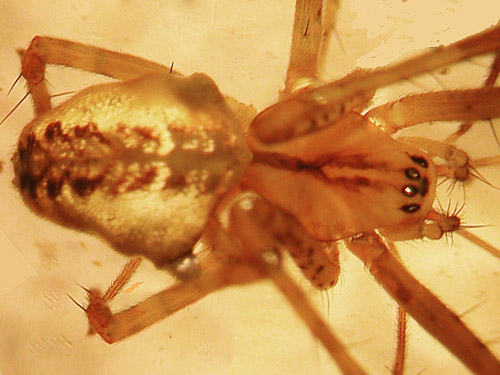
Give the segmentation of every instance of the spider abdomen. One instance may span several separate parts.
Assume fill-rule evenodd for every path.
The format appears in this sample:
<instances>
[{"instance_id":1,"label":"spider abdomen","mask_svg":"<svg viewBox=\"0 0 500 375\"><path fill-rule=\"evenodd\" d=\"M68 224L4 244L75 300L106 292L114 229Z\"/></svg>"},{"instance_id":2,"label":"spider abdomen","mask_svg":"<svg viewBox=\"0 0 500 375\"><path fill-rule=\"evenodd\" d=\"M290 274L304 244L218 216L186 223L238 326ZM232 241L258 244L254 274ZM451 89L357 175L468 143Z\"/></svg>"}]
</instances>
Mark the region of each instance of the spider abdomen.
<instances>
[{"instance_id":1,"label":"spider abdomen","mask_svg":"<svg viewBox=\"0 0 500 375\"><path fill-rule=\"evenodd\" d=\"M185 78L168 75L151 75L132 81L98 85L82 91L66 102L38 117L24 129L13 157L17 185L22 192L24 199L41 215L74 227L99 233L123 253L145 254L158 264L174 259L190 251L202 231L211 212L219 197L235 183L249 161L250 155L244 139L224 99L211 79L201 73Z\"/></svg>"}]
</instances>

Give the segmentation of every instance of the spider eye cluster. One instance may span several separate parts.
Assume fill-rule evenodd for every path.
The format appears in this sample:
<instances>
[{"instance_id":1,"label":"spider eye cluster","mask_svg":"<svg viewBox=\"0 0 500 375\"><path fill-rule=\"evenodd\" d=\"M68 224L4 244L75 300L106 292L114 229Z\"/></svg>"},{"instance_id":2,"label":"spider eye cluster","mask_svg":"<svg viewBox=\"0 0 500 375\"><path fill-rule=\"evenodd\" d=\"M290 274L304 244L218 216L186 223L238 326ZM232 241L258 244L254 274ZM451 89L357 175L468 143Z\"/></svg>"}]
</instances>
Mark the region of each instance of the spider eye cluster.
<instances>
[{"instance_id":1,"label":"spider eye cluster","mask_svg":"<svg viewBox=\"0 0 500 375\"><path fill-rule=\"evenodd\" d=\"M404 172L405 178L411 182L404 185L401 190L402 194L409 198L413 197L419 194L424 198L428 192L429 188L429 181L427 177L422 177L418 169L414 167L405 168ZM399 208L407 213L414 213L420 210L421 205L417 203L411 203L403 205ZM427 169L429 164L425 158L418 156L410 156L410 158L414 163L420 167Z\"/></svg>"}]
</instances>

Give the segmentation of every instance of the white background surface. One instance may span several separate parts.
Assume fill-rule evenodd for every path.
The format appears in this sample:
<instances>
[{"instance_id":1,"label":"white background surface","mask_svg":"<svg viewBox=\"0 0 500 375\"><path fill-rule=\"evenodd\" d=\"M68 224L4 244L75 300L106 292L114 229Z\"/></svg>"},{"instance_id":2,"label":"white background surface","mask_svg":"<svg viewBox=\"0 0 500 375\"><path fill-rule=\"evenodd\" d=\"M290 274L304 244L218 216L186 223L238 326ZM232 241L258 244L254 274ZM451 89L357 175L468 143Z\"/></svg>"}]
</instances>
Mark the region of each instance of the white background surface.
<instances>
[{"instance_id":1,"label":"white background surface","mask_svg":"<svg viewBox=\"0 0 500 375\"><path fill-rule=\"evenodd\" d=\"M67 298L66 293L84 302L84 293L76 284L104 287L116 274L125 260L95 238L64 229L37 217L26 208L10 182L12 178L10 155L21 127L33 117L28 101L0 129L0 159L5 163L0 178L1 214L0 221L0 289L0 370L3 375L24 374L255 374L330 374L338 372L319 344L309 334L273 287L267 283L220 292L180 312L145 331L111 347L95 337L86 337L87 324L84 314ZM15 48L27 46L34 34L51 35L138 55L169 65L173 60L177 69L186 74L200 70L212 76L224 92L261 109L273 101L282 84L287 63L294 1L197 1L110 0L62 1L8 0L0 3L0 116L5 113L25 94L21 83L7 98L6 92L20 71ZM415 1L344 1L338 24L338 37L333 37L324 74L327 79L345 74L359 64L365 66L390 60L420 48L447 43L483 29L498 21L500 7L495 0ZM453 243L413 242L402 249L402 255L413 273L459 313L479 305L463 318L486 343L500 339L500 261L455 235ZM328 295L310 292L335 329L370 374L390 374L395 343L395 304L371 280L359 262L342 249L342 280ZM410 322L407 374L468 374L467 370L414 323ZM492 225L473 232L493 243L500 244L500 192L474 180L466 190L465 220L469 223ZM142 299L163 287L169 279L145 263L133 280L143 282L133 293L122 294L114 306L120 308ZM90 74L75 73L70 69L52 69L48 78L55 93L78 89L101 80ZM480 58L477 63L468 63L439 78L447 88L480 84L486 60ZM487 126L479 124L460 144L475 156L484 153L499 154ZM500 186L500 176L495 167L481 170L495 186ZM428 89L439 89L436 80L427 75L417 82ZM394 96L418 88L409 84L398 88ZM490 348L500 357L500 343L493 343ZM448 198L444 195L441 199L446 206Z\"/></svg>"}]
</instances>

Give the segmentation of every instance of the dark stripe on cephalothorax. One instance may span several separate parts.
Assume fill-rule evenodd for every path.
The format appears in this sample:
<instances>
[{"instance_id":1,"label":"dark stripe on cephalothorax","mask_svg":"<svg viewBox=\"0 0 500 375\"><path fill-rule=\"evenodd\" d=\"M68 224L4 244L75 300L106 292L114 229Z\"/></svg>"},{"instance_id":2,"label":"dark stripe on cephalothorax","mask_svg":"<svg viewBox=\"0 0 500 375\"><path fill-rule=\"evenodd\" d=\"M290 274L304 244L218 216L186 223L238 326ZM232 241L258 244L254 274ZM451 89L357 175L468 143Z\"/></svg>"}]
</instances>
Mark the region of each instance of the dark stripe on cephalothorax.
<instances>
[{"instance_id":1,"label":"dark stripe on cephalothorax","mask_svg":"<svg viewBox=\"0 0 500 375\"><path fill-rule=\"evenodd\" d=\"M278 169L286 170L299 173L302 172L310 174L314 177L328 184L340 186L352 192L357 192L362 188L381 189L389 184L382 181L371 179L363 175L361 171L374 169L380 172L393 172L402 173L409 183L403 185L400 189L401 194L408 198L415 197L418 193L424 198L429 190L429 181L426 176L422 176L418 169L414 167L410 167L405 169L395 169L389 162L383 161L375 162L367 161L369 155L365 154L343 155L331 154L322 156L315 160L306 162L296 157L289 156L273 152L255 152L252 163L266 165ZM349 176L327 176L322 168L325 166L350 169ZM420 204L413 202L409 200L407 204L402 205L399 209L408 214L412 214L418 212L421 208ZM425 157L408 155L409 159L417 166L421 168L427 169L429 164ZM358 175L354 175L356 170L360 171Z\"/></svg>"},{"instance_id":2,"label":"dark stripe on cephalothorax","mask_svg":"<svg viewBox=\"0 0 500 375\"><path fill-rule=\"evenodd\" d=\"M364 170L375 169L381 171L393 171L394 169L390 162L379 160L377 161L367 160L371 154L354 154L344 155L336 153L324 154L314 160L304 161L299 158L274 152L268 152L256 151L254 154L253 163L268 165L278 169L285 169L299 172L310 170L318 170L326 166L341 168L348 168L358 170Z\"/></svg>"},{"instance_id":3,"label":"dark stripe on cephalothorax","mask_svg":"<svg viewBox=\"0 0 500 375\"><path fill-rule=\"evenodd\" d=\"M294 172L302 172L309 173L315 177L329 184L341 185L348 189L356 191L361 187L366 187L370 186L375 187L379 185L368 178L364 176L349 176L329 177L323 172L322 168L326 166L331 166L341 168L348 168L365 170L379 167L386 168L385 162L378 165L366 162L366 155L355 155L351 158L342 156L335 158L333 154L324 156L317 160L305 162L298 158L272 152L255 152L252 163L257 164L266 165L278 169L286 170Z\"/></svg>"},{"instance_id":4,"label":"dark stripe on cephalothorax","mask_svg":"<svg viewBox=\"0 0 500 375\"><path fill-rule=\"evenodd\" d=\"M273 168L287 170L295 172L312 171L320 171L321 166L318 166L312 163L304 163L301 159L294 157L287 156L282 154L271 152L254 152L252 163L265 165L273 167Z\"/></svg>"}]
</instances>

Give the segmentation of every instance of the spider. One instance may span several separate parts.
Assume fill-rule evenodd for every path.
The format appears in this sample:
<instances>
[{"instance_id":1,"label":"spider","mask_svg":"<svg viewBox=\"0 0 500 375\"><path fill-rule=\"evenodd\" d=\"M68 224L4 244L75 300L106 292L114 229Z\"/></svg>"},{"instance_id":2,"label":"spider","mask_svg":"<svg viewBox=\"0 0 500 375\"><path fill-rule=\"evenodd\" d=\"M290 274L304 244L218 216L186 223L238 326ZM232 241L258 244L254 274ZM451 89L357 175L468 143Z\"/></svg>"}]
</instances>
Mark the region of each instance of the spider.
<instances>
[{"instance_id":1,"label":"spider","mask_svg":"<svg viewBox=\"0 0 500 375\"><path fill-rule=\"evenodd\" d=\"M47 139L56 139L56 141L61 139L57 137L65 137L64 132L61 133L60 128L57 123L58 122L53 122L51 127L48 126L44 129ZM428 164L428 160L421 154L412 152L409 158L414 162L417 168L421 167L424 168L428 168L424 165ZM79 195L85 196L88 185L88 181L74 180L74 186L72 186L73 190ZM58 195L57 191L59 189L57 181L47 181L44 186L46 193L50 195ZM255 221L258 223L262 221L264 217L267 217L268 213L266 205L262 206L262 202L258 200L253 202L256 210L260 210L258 214L261 215L265 215L259 217L259 220ZM24 191L32 197L30 199L28 196L28 201L33 201L33 195L38 194L32 190L33 181L29 182L19 180L18 183L20 186L24 185ZM294 226L298 224L292 219L288 215L283 216L279 216L282 214L277 214L278 220L286 220L289 226ZM406 168L406 173L410 176L407 178L411 179L413 175L416 179L414 169L416 168ZM278 163L290 163L294 160L273 160L274 166L279 166ZM256 186L252 186L252 182L254 182L256 178L252 178L247 180L246 187L251 186L254 190L259 188ZM414 210L416 206L408 205L403 206L405 212ZM427 190L426 185L428 184L432 185L433 181L429 182L423 184L423 185L418 187L421 190ZM90 128L77 130L80 132L90 131L90 132L94 131L92 127L88 127ZM216 241L225 241L225 238L216 238L211 240L218 243L220 243ZM239 212L240 208L236 204L233 212ZM208 275L203 272L207 270L202 265L201 269L202 275ZM285 239L281 239L280 242L284 242L291 246L294 244L287 243ZM308 275L312 280L316 275L308 273ZM257 224L257 226L254 233L258 233L260 229ZM246 234L242 233L237 237L241 239ZM157 263L164 263L163 259L157 260L156 259ZM300 169L300 166L296 166L288 169ZM318 168L308 164L307 168ZM233 220L240 220L236 217L229 220L230 222ZM262 266L267 267L268 263L264 262ZM261 194L266 195L271 193L261 192ZM183 284L184 285L189 285L189 281ZM20 153L24 152L21 146ZM306 273L311 271L311 269L307 269ZM275 233L276 236L280 235L280 233ZM268 123L271 121L267 120L264 122ZM307 226L306 223L302 223L302 225ZM296 230L300 232L299 226ZM174 83L171 83L170 86L175 85ZM243 153L238 152L238 155L243 154ZM423 172L419 169L419 174ZM210 238L206 240L210 243ZM219 231L215 231L214 233L219 233ZM407 194L411 195L411 191ZM251 200L254 198L249 198L247 199ZM146 179L147 175L143 177ZM361 182L359 180L358 186ZM266 234L262 232L263 236ZM251 278L255 276L250 275ZM250 222L249 224L255 225ZM270 112L264 112L265 114ZM280 134L284 134L281 131ZM255 157L254 160L258 160ZM258 171L254 172L258 174ZM424 196L426 194L420 194ZM217 226L219 224L213 224ZM329 239L335 239L334 237ZM356 241L360 241L358 238ZM231 216L232 214L227 213ZM292 106L288 108L293 108ZM268 151L263 151L264 153ZM292 165L297 165L296 163ZM350 234L355 234L354 232ZM287 95L285 92L285 96ZM265 154L263 157L265 158ZM20 176L22 172L19 174ZM250 209L250 213L252 212ZM318 284L318 286L322 286ZM412 213L408 212L406 213ZM308 229L311 230L311 228Z\"/></svg>"}]
</instances>

